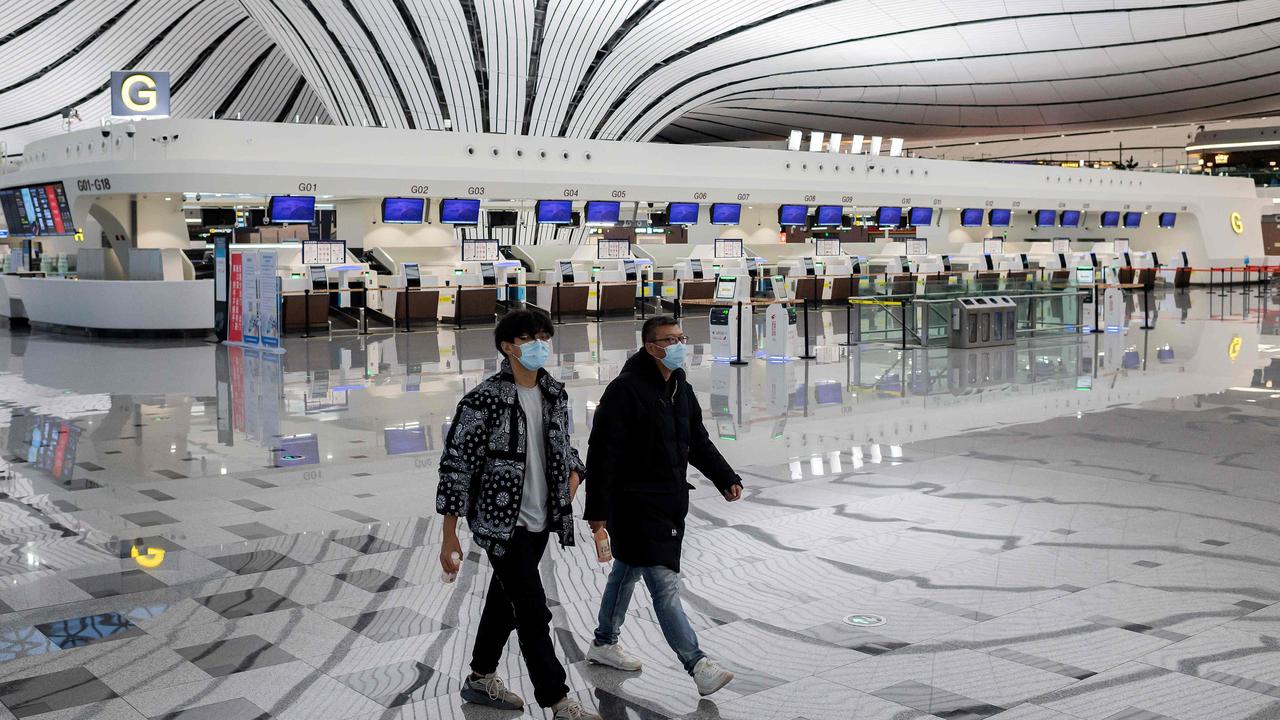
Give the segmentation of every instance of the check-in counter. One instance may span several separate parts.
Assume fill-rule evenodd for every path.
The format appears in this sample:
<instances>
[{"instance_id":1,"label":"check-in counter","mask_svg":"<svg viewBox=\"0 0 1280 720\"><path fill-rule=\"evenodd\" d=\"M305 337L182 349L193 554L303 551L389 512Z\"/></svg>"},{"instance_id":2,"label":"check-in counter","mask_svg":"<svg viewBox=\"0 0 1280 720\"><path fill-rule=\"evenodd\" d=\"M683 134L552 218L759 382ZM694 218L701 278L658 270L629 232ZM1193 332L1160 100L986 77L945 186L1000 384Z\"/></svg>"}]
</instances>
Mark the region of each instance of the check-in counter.
<instances>
[{"instance_id":1,"label":"check-in counter","mask_svg":"<svg viewBox=\"0 0 1280 720\"><path fill-rule=\"evenodd\" d=\"M119 332L198 332L212 329L214 324L214 280L152 281L74 280L50 278L22 278L5 276L6 287L18 289L26 315L32 325L56 326L94 331Z\"/></svg>"}]
</instances>

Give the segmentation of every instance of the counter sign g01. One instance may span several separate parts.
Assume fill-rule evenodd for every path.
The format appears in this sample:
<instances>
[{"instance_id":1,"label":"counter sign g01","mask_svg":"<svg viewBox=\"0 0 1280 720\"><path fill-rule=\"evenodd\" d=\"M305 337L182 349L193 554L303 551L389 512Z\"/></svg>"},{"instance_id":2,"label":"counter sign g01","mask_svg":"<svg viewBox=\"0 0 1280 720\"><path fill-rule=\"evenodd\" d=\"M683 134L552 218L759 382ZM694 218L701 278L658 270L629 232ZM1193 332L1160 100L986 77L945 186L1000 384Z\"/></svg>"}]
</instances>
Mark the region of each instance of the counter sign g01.
<instances>
[{"instance_id":1,"label":"counter sign g01","mask_svg":"<svg viewBox=\"0 0 1280 720\"><path fill-rule=\"evenodd\" d=\"M168 72L126 71L112 71L111 76L111 114L115 117L168 117L170 113L170 78Z\"/></svg>"}]
</instances>

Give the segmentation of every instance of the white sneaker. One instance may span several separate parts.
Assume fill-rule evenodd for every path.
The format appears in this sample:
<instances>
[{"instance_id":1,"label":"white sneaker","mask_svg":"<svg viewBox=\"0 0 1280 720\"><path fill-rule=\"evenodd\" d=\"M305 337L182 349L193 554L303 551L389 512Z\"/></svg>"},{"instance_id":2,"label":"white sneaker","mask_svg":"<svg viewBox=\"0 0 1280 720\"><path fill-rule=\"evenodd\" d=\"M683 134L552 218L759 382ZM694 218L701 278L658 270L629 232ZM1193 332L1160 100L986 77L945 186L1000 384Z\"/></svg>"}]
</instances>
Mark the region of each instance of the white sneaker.
<instances>
[{"instance_id":1,"label":"white sneaker","mask_svg":"<svg viewBox=\"0 0 1280 720\"><path fill-rule=\"evenodd\" d=\"M734 674L722 667L717 663L709 658L704 658L695 665L693 676L700 695L705 696L710 695L721 689L734 679Z\"/></svg>"},{"instance_id":2,"label":"white sneaker","mask_svg":"<svg viewBox=\"0 0 1280 720\"><path fill-rule=\"evenodd\" d=\"M628 672L635 672L641 670L642 665L640 661L631 655L618 644L602 645L592 642L585 658L590 662Z\"/></svg>"}]
</instances>

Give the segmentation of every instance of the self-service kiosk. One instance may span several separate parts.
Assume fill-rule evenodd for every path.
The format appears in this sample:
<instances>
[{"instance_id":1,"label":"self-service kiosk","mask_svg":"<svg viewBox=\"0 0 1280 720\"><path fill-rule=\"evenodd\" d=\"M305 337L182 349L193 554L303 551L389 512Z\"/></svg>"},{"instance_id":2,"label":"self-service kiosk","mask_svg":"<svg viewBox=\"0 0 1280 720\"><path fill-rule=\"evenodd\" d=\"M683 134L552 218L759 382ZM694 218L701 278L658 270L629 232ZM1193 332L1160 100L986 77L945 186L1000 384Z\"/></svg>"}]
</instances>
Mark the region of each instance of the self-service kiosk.
<instances>
[{"instance_id":1,"label":"self-service kiosk","mask_svg":"<svg viewBox=\"0 0 1280 720\"><path fill-rule=\"evenodd\" d=\"M746 299L750 299L750 285L752 265L759 269L760 258L748 257L741 238L717 238L713 243L690 246L690 255L674 264L675 275L679 280L679 301L718 299L719 287L716 279L721 276L730 276L742 279L747 292Z\"/></svg>"},{"instance_id":2,"label":"self-service kiosk","mask_svg":"<svg viewBox=\"0 0 1280 720\"><path fill-rule=\"evenodd\" d=\"M568 315L581 316L587 312L589 269L575 264L571 259L561 259L556 261L554 269L543 270L539 285L531 290L530 296L535 306L551 314L558 316Z\"/></svg>"},{"instance_id":3,"label":"self-service kiosk","mask_svg":"<svg viewBox=\"0 0 1280 720\"><path fill-rule=\"evenodd\" d=\"M500 253L498 240L464 238L461 244L462 250L461 260L451 268L451 276L446 276L444 284L448 286L440 292L438 314L440 321L459 322L492 321L498 302L520 302L526 297L523 287L508 287L525 283L525 269L519 261L503 259Z\"/></svg>"},{"instance_id":4,"label":"self-service kiosk","mask_svg":"<svg viewBox=\"0 0 1280 720\"><path fill-rule=\"evenodd\" d=\"M750 301L750 277L721 275L714 282L715 288L713 299L717 304L711 308L709 319L712 357L718 361L745 361L751 357L754 349L752 315Z\"/></svg>"}]
</instances>

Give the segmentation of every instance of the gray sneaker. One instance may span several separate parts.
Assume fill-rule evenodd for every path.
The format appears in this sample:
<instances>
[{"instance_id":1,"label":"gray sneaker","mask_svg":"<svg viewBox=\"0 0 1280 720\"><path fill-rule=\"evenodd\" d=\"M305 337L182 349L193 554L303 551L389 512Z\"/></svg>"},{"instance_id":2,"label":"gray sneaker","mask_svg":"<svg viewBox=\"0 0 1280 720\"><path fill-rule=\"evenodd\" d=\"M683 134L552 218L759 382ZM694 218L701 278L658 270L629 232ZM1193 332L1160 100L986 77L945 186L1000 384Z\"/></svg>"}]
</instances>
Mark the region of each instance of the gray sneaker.
<instances>
[{"instance_id":1,"label":"gray sneaker","mask_svg":"<svg viewBox=\"0 0 1280 720\"><path fill-rule=\"evenodd\" d=\"M586 709L576 700L567 698L553 707L554 713L552 720L602 720L601 716Z\"/></svg>"},{"instance_id":2,"label":"gray sneaker","mask_svg":"<svg viewBox=\"0 0 1280 720\"><path fill-rule=\"evenodd\" d=\"M524 702L522 698L505 687L504 683L496 675L478 676L473 675L465 678L460 694L464 701L505 710L520 710L524 708Z\"/></svg>"}]
</instances>

